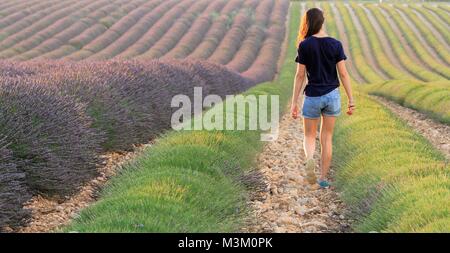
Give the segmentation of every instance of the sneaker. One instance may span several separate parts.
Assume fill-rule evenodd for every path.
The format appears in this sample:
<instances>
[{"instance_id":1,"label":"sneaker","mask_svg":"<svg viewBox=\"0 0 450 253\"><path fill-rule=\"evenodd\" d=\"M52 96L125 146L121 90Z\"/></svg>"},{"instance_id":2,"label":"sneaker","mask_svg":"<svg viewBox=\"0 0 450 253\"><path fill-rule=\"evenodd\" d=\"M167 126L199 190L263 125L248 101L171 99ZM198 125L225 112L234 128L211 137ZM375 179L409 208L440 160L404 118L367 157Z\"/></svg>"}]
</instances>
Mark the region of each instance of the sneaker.
<instances>
[{"instance_id":1,"label":"sneaker","mask_svg":"<svg viewBox=\"0 0 450 253\"><path fill-rule=\"evenodd\" d=\"M307 160L305 168L306 172L306 177L307 181L311 184L315 184L317 179L315 173L315 163L314 159L311 159Z\"/></svg>"},{"instance_id":2,"label":"sneaker","mask_svg":"<svg viewBox=\"0 0 450 253\"><path fill-rule=\"evenodd\" d=\"M330 187L330 183L326 180L319 180L318 183L320 187L320 188L325 189Z\"/></svg>"}]
</instances>

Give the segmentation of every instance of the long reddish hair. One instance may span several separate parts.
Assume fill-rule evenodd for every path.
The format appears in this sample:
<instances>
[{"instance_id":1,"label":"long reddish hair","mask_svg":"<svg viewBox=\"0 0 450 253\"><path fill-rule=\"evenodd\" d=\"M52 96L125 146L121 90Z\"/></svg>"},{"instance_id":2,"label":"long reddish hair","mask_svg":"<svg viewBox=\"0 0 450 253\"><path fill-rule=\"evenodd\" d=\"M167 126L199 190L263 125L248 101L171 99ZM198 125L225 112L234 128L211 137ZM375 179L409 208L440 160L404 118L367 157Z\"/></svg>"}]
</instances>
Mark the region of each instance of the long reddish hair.
<instances>
[{"instance_id":1,"label":"long reddish hair","mask_svg":"<svg viewBox=\"0 0 450 253\"><path fill-rule=\"evenodd\" d=\"M298 43L311 36L319 32L324 22L324 16L323 11L318 8L311 8L304 14L301 20L300 29L298 35L297 43Z\"/></svg>"}]
</instances>

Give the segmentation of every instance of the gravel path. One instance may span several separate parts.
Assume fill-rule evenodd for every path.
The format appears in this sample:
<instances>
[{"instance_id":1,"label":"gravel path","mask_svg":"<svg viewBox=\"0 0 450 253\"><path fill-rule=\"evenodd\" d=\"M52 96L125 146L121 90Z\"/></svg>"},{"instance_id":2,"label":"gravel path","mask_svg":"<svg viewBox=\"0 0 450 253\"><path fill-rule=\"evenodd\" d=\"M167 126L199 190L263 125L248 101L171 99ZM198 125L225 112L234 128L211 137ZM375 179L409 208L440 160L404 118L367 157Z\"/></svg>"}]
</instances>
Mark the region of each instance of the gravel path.
<instances>
[{"instance_id":1,"label":"gravel path","mask_svg":"<svg viewBox=\"0 0 450 253\"><path fill-rule=\"evenodd\" d=\"M365 61L369 64L376 74L380 76L383 80L391 79L383 70L380 66L378 62L375 58L373 53L370 47L370 43L365 33L365 31L361 24L360 24L359 20L351 6L347 4L343 4L347 9L349 13L354 26L355 26L360 43L361 48L364 55Z\"/></svg>"},{"instance_id":2,"label":"gravel path","mask_svg":"<svg viewBox=\"0 0 450 253\"><path fill-rule=\"evenodd\" d=\"M419 134L423 135L435 148L439 150L445 155L448 160L450 160L450 126L437 122L431 119L426 115L415 110L408 108L402 106L394 102L382 97L378 96L371 96L393 112L396 115L407 123L411 127L416 130Z\"/></svg>"},{"instance_id":3,"label":"gravel path","mask_svg":"<svg viewBox=\"0 0 450 253\"><path fill-rule=\"evenodd\" d=\"M345 27L336 7L333 3L329 3L331 9L333 13L333 17L338 31L339 37L343 45L345 52L349 54L351 52L347 36L345 32ZM367 82L361 75L358 71L352 59L352 57L348 57L347 61L350 74L358 83L365 83Z\"/></svg>"},{"instance_id":4,"label":"gravel path","mask_svg":"<svg viewBox=\"0 0 450 253\"><path fill-rule=\"evenodd\" d=\"M340 199L340 196L333 187L329 189L318 189L318 185L309 185L305 179L303 145L303 129L301 120L293 120L288 113L282 119L280 123L280 131L278 140L266 144L263 152L259 155L257 163L264 176L267 185L267 189L254 195L250 204L252 212L243 231L248 232L337 232L351 232L350 225L352 221L347 218L348 214L345 206ZM317 150L314 158L318 161L320 154Z\"/></svg>"}]
</instances>

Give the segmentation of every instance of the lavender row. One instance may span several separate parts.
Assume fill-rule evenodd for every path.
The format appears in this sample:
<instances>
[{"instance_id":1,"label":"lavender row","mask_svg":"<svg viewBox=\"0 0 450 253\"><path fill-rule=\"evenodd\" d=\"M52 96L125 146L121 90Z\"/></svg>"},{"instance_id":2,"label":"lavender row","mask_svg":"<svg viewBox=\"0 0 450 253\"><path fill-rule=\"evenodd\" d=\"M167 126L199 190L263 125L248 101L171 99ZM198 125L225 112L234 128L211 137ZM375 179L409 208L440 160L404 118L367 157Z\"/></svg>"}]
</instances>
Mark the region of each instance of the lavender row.
<instances>
[{"instance_id":1,"label":"lavender row","mask_svg":"<svg viewBox=\"0 0 450 253\"><path fill-rule=\"evenodd\" d=\"M180 2L173 7L168 11L148 30L132 45L123 52L117 56L121 58L129 59L137 56L146 52L150 48L167 32L177 19L183 13L194 4L194 0L185 0Z\"/></svg>"},{"instance_id":2,"label":"lavender row","mask_svg":"<svg viewBox=\"0 0 450 253\"><path fill-rule=\"evenodd\" d=\"M270 25L266 32L266 38L261 48L257 57L248 70L245 71L241 74L257 83L259 83L272 80L278 71L278 61L281 54L281 50L286 31L285 23L288 14L289 2L288 0L279 0L281 1L276 1L274 9L270 18Z\"/></svg>"},{"instance_id":3,"label":"lavender row","mask_svg":"<svg viewBox=\"0 0 450 253\"><path fill-rule=\"evenodd\" d=\"M180 39L188 30L191 26L195 19L197 19L199 14L203 12L210 3L211 5L211 1L207 0L199 0L194 4L181 15L165 34L165 35L158 40L150 49L143 54L138 56L137 59L150 59L159 58L163 55L167 53L170 49L174 47Z\"/></svg>"},{"instance_id":4,"label":"lavender row","mask_svg":"<svg viewBox=\"0 0 450 253\"><path fill-rule=\"evenodd\" d=\"M135 144L144 143L156 137L169 128L172 112L176 109L170 106L171 98L178 94L184 94L193 99L194 86L202 86L204 95L215 94L222 96L239 93L251 87L254 83L222 65L196 60L189 60L111 61L94 61L74 62L56 61L0 62L0 134L3 138L1 143L9 144L0 147L0 181L10 177L12 183L0 188L0 199L7 205L16 207L24 204L30 194L39 193L61 198L71 194L97 173L97 167L101 162L101 154L110 151L118 152L132 149ZM26 217L26 212L12 218L11 212L0 213L0 221L11 220L10 225L19 224L22 219ZM14 198L15 193L26 192Z\"/></svg>"},{"instance_id":5,"label":"lavender row","mask_svg":"<svg viewBox=\"0 0 450 253\"><path fill-rule=\"evenodd\" d=\"M255 60L266 37L266 30L269 23L269 18L274 6L274 0L266 0L261 4L260 4L256 10L255 15L255 20L252 26L248 29L247 34L245 39L231 61L227 63L227 66L239 72L242 72L248 69Z\"/></svg>"},{"instance_id":6,"label":"lavender row","mask_svg":"<svg viewBox=\"0 0 450 253\"><path fill-rule=\"evenodd\" d=\"M204 38L214 21L214 17L220 14L220 11L225 7L227 2L224 0L219 0L213 2L204 12L203 14L198 17L192 25L188 32L178 41L176 46L169 51L164 56L164 58L174 58L178 59L183 58L190 54L199 44Z\"/></svg>"}]
</instances>

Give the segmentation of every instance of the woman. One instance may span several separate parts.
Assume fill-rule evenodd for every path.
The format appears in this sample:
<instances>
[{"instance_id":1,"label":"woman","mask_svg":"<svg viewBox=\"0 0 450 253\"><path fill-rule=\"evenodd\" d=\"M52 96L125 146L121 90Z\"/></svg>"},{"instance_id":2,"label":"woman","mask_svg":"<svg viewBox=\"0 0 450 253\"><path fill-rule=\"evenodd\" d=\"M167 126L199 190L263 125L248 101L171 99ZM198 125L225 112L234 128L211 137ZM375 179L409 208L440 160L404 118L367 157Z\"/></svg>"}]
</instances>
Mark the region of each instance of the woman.
<instances>
[{"instance_id":1,"label":"woman","mask_svg":"<svg viewBox=\"0 0 450 253\"><path fill-rule=\"evenodd\" d=\"M318 183L321 188L327 188L329 185L327 178L332 156L332 136L336 118L340 115L341 108L338 73L346 92L348 99L348 103L347 114L352 115L355 105L352 94L349 76L345 66L346 54L345 56L341 42L331 37L327 36L323 29L324 19L323 12L317 8L312 8L307 11L302 20L300 28L298 54L295 60L298 64L294 84L293 97L291 107L292 118L297 119L300 110L302 112L304 127L304 150L306 157L306 170L308 182L312 184L316 183L316 177L314 172L315 166L313 155L315 148L315 141L319 119L322 115L320 132L321 154L321 173ZM299 95L305 93L304 100L298 103ZM305 72L308 80L306 87L305 84Z\"/></svg>"}]
</instances>

